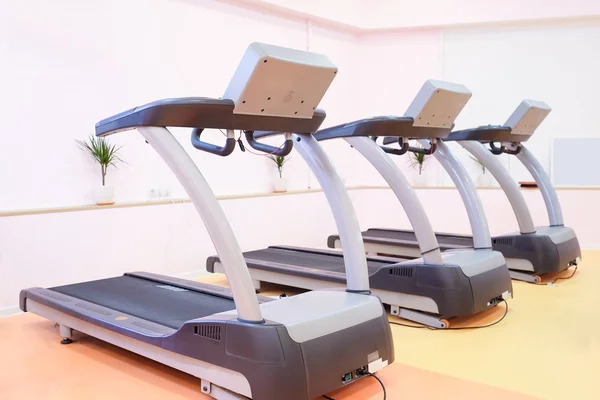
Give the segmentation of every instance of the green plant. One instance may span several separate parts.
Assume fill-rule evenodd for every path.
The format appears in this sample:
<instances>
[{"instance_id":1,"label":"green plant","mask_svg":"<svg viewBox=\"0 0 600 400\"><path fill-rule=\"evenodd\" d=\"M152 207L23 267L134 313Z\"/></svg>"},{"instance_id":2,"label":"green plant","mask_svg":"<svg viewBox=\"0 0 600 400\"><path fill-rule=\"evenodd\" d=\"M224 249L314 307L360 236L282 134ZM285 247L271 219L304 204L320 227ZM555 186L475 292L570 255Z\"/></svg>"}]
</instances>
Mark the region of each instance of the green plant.
<instances>
[{"instance_id":1,"label":"green plant","mask_svg":"<svg viewBox=\"0 0 600 400\"><path fill-rule=\"evenodd\" d=\"M276 165L280 178L282 178L282 173L284 165L289 159L284 156L280 156L268 155L269 159L273 161Z\"/></svg>"},{"instance_id":2,"label":"green plant","mask_svg":"<svg viewBox=\"0 0 600 400\"><path fill-rule=\"evenodd\" d=\"M482 163L475 157L471 155L469 155L469 159L470 157L481 169L483 174L487 173L486 172L486 166Z\"/></svg>"},{"instance_id":3,"label":"green plant","mask_svg":"<svg viewBox=\"0 0 600 400\"><path fill-rule=\"evenodd\" d=\"M101 168L102 186L105 186L105 179L107 172L109 166L117 167L117 163L124 162L118 153L122 146L118 147L109 143L108 139L101 137L97 137L92 134L88 137L87 141L77 140L78 145L83 151L87 153L100 164Z\"/></svg>"},{"instance_id":4,"label":"green plant","mask_svg":"<svg viewBox=\"0 0 600 400\"><path fill-rule=\"evenodd\" d=\"M423 153L417 152L410 152L409 156L409 160L410 164L414 169L418 171L419 175L421 175L429 156L429 155Z\"/></svg>"}]
</instances>

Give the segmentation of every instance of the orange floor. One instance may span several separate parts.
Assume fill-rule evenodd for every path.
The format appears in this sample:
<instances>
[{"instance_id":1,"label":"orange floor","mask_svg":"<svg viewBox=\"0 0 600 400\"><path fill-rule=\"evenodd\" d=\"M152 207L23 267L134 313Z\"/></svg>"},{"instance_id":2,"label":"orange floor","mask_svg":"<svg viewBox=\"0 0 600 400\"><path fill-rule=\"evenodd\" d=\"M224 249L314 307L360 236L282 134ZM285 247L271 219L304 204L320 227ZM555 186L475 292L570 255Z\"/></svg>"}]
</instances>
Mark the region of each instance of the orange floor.
<instances>
[{"instance_id":1,"label":"orange floor","mask_svg":"<svg viewBox=\"0 0 600 400\"><path fill-rule=\"evenodd\" d=\"M208 398L200 393L198 379L93 338L81 335L73 344L65 346L59 343L58 329L50 322L31 314L25 314L0 320L2 339L0 346L1 361L0 372L0 399L6 400L41 399L49 400L138 399L150 400L157 399L199 399ZM534 398L505 390L396 363L379 374L388 391L388 399L486 399L490 400L529 399ZM370 378L330 395L335 399L383 399L379 383Z\"/></svg>"},{"instance_id":2,"label":"orange floor","mask_svg":"<svg viewBox=\"0 0 600 400\"><path fill-rule=\"evenodd\" d=\"M556 286L538 286L519 283L514 284L515 295L505 320L493 328L459 331L434 331L393 326L397 362L378 373L385 384L388 399L535 399L597 399L596 383L600 375L600 293L594 284L600 280L600 268L595 267L600 259L600 252L587 252L583 264L573 279L559 282ZM31 314L23 314L0 320L0 399L146 399L203 399L198 379L87 336L77 336L76 343L66 346L59 344L58 329L50 322ZM384 398L379 384L373 378L366 378L359 382L329 395L337 400L344 399L378 400ZM453 326L476 325L492 321L504 311L499 307L480 318L453 322ZM211 276L208 281L225 284L222 276Z\"/></svg>"}]
</instances>

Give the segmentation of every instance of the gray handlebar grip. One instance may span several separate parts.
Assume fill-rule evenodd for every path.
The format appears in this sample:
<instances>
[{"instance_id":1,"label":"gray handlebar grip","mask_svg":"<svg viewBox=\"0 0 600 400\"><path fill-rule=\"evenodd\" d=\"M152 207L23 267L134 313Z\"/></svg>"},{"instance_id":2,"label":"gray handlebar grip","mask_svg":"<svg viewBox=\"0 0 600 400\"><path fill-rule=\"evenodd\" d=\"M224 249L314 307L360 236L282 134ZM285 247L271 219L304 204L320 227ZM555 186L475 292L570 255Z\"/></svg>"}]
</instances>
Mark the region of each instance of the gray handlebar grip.
<instances>
[{"instance_id":1,"label":"gray handlebar grip","mask_svg":"<svg viewBox=\"0 0 600 400\"><path fill-rule=\"evenodd\" d=\"M236 142L234 138L227 138L224 146L218 146L201 140L200 136L204 129L202 128L194 128L192 132L191 139L192 144L195 148L203 151L221 156L228 156L234 151Z\"/></svg>"},{"instance_id":2,"label":"gray handlebar grip","mask_svg":"<svg viewBox=\"0 0 600 400\"><path fill-rule=\"evenodd\" d=\"M398 139L398 143L402 146L398 149L382 145L379 146L384 152L388 154L399 155L404 155L409 149L409 142L404 140L403 138L399 137ZM376 143L378 138L378 137L374 136L370 138Z\"/></svg>"},{"instance_id":3,"label":"gray handlebar grip","mask_svg":"<svg viewBox=\"0 0 600 400\"><path fill-rule=\"evenodd\" d=\"M262 143L258 142L255 138L253 131L245 131L246 140L251 147L256 150L272 155L279 156L285 156L289 155L293 148L293 142L291 138L286 140L283 146L279 148Z\"/></svg>"},{"instance_id":4,"label":"gray handlebar grip","mask_svg":"<svg viewBox=\"0 0 600 400\"><path fill-rule=\"evenodd\" d=\"M413 147L411 146L407 149L413 153L418 153L426 155L431 155L435 152L437 148L437 144L436 143L432 143L430 148L428 149L417 147Z\"/></svg>"}]
</instances>

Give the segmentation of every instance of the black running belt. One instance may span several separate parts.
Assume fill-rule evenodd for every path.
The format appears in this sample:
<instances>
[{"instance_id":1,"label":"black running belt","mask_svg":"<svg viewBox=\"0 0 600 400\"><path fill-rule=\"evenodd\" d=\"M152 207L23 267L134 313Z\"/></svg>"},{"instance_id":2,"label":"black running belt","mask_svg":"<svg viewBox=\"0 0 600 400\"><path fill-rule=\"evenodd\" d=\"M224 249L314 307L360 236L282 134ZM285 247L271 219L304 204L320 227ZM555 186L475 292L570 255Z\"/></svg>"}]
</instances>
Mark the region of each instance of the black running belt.
<instances>
[{"instance_id":1,"label":"black running belt","mask_svg":"<svg viewBox=\"0 0 600 400\"><path fill-rule=\"evenodd\" d=\"M345 273L344 261L342 254L325 254L315 251L314 253L307 251L298 251L291 249L271 248L273 247L254 251L245 252L244 256L249 266L260 263L260 261L281 264L289 266L295 266L334 272ZM367 260L369 275L374 273L383 266L391 264L386 261Z\"/></svg>"},{"instance_id":2,"label":"black running belt","mask_svg":"<svg viewBox=\"0 0 600 400\"><path fill-rule=\"evenodd\" d=\"M117 277L57 287L49 289L54 291L102 306L175 329L179 329L186 321L234 309L235 305L232 300L203 293L179 288L178 287L130 276Z\"/></svg>"},{"instance_id":3,"label":"black running belt","mask_svg":"<svg viewBox=\"0 0 600 400\"><path fill-rule=\"evenodd\" d=\"M362 233L364 242L377 242L377 239L391 241L414 241L415 247L419 246L416 237L413 231L396 230L386 229L369 229ZM469 236L463 236L457 235L457 236L446 234L436 234L436 237L441 247L450 247L454 246L465 247L473 247L473 238Z\"/></svg>"}]
</instances>

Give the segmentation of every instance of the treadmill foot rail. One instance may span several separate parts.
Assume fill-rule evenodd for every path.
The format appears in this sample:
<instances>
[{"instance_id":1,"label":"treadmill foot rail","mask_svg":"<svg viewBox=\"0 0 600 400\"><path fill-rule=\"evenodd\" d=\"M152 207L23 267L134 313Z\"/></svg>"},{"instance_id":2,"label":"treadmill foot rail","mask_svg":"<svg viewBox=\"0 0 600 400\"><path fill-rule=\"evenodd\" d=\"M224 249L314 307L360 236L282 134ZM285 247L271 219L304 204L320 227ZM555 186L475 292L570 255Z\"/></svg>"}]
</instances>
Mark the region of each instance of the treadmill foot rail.
<instances>
[{"instance_id":1,"label":"treadmill foot rail","mask_svg":"<svg viewBox=\"0 0 600 400\"><path fill-rule=\"evenodd\" d=\"M424 313L402 308L391 305L391 314L407 320L413 321L424 325L439 329L445 329L449 327L449 322L439 316L435 316Z\"/></svg>"},{"instance_id":2,"label":"treadmill foot rail","mask_svg":"<svg viewBox=\"0 0 600 400\"><path fill-rule=\"evenodd\" d=\"M217 400L249 400L249 398L235 393L217 385L215 385L207 380L203 379L201 381L201 389L202 393L206 394L213 398Z\"/></svg>"},{"instance_id":3,"label":"treadmill foot rail","mask_svg":"<svg viewBox=\"0 0 600 400\"><path fill-rule=\"evenodd\" d=\"M530 283L537 284L541 283L541 278L540 276L528 273L511 270L509 270L511 279L522 281Z\"/></svg>"}]
</instances>

